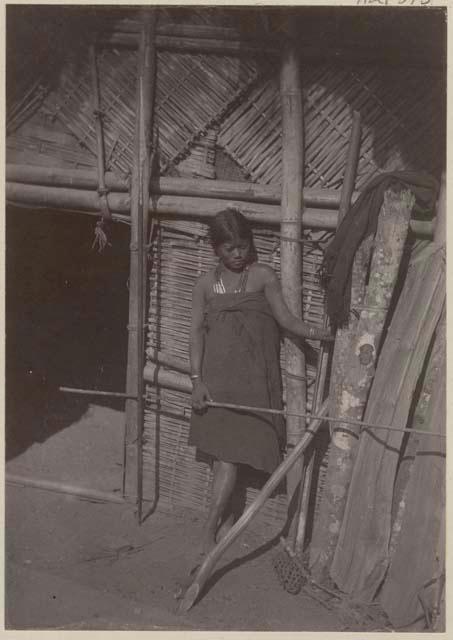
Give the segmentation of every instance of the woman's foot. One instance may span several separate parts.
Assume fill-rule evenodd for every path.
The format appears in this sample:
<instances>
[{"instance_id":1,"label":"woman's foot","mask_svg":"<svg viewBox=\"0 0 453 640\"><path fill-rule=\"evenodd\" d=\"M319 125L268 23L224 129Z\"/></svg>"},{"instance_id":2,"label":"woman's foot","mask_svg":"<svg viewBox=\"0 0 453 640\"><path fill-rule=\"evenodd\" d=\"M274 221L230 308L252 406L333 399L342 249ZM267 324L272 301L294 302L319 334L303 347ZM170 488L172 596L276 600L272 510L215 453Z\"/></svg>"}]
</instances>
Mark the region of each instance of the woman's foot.
<instances>
[{"instance_id":1,"label":"woman's foot","mask_svg":"<svg viewBox=\"0 0 453 640\"><path fill-rule=\"evenodd\" d=\"M206 555L203 551L199 551L199 552L193 556L188 564L189 568L181 580L178 580L174 594L174 599L181 599L194 580L196 574L205 559Z\"/></svg>"},{"instance_id":2,"label":"woman's foot","mask_svg":"<svg viewBox=\"0 0 453 640\"><path fill-rule=\"evenodd\" d=\"M227 534L230 530L234 524L234 515L232 512L223 522L220 526L217 532L216 537L216 541L217 543L221 541Z\"/></svg>"}]
</instances>

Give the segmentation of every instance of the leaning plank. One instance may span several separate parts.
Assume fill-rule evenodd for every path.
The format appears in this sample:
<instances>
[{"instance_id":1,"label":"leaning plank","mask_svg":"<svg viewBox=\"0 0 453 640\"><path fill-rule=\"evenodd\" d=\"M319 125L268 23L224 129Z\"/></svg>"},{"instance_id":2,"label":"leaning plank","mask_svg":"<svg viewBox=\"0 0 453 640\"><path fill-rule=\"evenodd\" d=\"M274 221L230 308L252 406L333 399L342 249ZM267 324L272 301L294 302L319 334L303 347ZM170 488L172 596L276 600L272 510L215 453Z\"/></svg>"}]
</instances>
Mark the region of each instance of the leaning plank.
<instances>
[{"instance_id":1,"label":"leaning plank","mask_svg":"<svg viewBox=\"0 0 453 640\"><path fill-rule=\"evenodd\" d=\"M369 282L364 296L370 249L370 244L364 241L358 251L353 265L351 304L352 312L356 306L360 314L358 321L352 313L348 326L338 331L332 369L331 392L332 406L330 412L335 415L360 420L363 415L366 401L375 371L375 365L387 312L394 289L407 236L408 225L414 201L413 195L406 190L399 193L387 191L381 208L371 264ZM312 574L317 580L325 581L329 574L330 567L337 543L359 439L359 427L339 423L333 430L329 452L326 479L310 553L310 567Z\"/></svg>"},{"instance_id":2,"label":"leaning plank","mask_svg":"<svg viewBox=\"0 0 453 640\"><path fill-rule=\"evenodd\" d=\"M424 614L420 600L423 599L427 609L434 613L437 606L437 586L445 569L442 563L443 552L440 548L444 534L442 530L445 505L445 440L430 436L423 436L420 440L409 484L407 502L397 546L379 599L392 624L398 627L408 625ZM445 316L437 328L435 342L429 361L421 396L428 397L428 404L423 427L436 433L445 433L446 411Z\"/></svg>"},{"instance_id":3,"label":"leaning plank","mask_svg":"<svg viewBox=\"0 0 453 640\"><path fill-rule=\"evenodd\" d=\"M351 482L338 542L331 569L331 576L340 589L363 601L372 601L388 567L389 544L391 527L391 511L394 481L403 433L389 432L387 436L368 430L362 434ZM414 391L422 369L432 336L440 317L445 297L445 268L443 251L437 251L412 266L408 271L404 287L383 347L364 418L366 422L401 425L407 422Z\"/></svg>"}]
</instances>

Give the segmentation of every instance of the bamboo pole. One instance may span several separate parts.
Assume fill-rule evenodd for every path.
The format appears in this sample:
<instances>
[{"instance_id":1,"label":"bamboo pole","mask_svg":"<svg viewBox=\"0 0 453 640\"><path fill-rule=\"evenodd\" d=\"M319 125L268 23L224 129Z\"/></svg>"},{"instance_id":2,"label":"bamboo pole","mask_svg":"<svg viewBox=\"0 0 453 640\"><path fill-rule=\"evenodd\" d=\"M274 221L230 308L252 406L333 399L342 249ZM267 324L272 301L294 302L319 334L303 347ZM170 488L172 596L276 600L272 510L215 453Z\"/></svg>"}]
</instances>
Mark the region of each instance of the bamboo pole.
<instances>
[{"instance_id":1,"label":"bamboo pole","mask_svg":"<svg viewBox=\"0 0 453 640\"><path fill-rule=\"evenodd\" d=\"M383 65L387 67L427 67L435 69L441 68L443 63L434 57L415 51L404 52L387 49L384 53L354 46L332 47L326 44L321 48L316 45L298 45L298 51L304 60L319 64L330 63L334 60L356 64L359 58L361 64L376 65ZM220 37L216 36L211 38L199 35L194 32L191 36L180 36L164 35L161 30L162 35L156 35L156 45L159 50L202 54L209 53L220 55L234 55L247 57L251 55L278 57L281 51L280 45L272 38L259 39L256 44L249 37L241 35L241 39L230 39L226 36ZM97 34L96 42L105 46L118 46L135 49L138 45L137 33L118 31L105 31Z\"/></svg>"},{"instance_id":2,"label":"bamboo pole","mask_svg":"<svg viewBox=\"0 0 453 640\"><path fill-rule=\"evenodd\" d=\"M255 44L238 40L229 40L216 37L215 39L203 37L202 38L196 37L156 35L156 46L161 51L174 51L197 54L201 53L205 54L210 53L220 55L234 55L248 57L251 55L278 55L278 48L274 46L261 43ZM133 33L111 32L109 33L105 32L97 35L96 41L101 45L120 46L131 48L136 48L138 43L137 35Z\"/></svg>"},{"instance_id":3,"label":"bamboo pole","mask_svg":"<svg viewBox=\"0 0 453 640\"><path fill-rule=\"evenodd\" d=\"M122 496L112 493L75 486L71 484L48 480L32 478L25 476L13 474L6 472L5 479L7 484L17 485L61 493L100 502L110 502L122 504L126 501Z\"/></svg>"},{"instance_id":4,"label":"bamboo pole","mask_svg":"<svg viewBox=\"0 0 453 640\"><path fill-rule=\"evenodd\" d=\"M145 261L144 250L149 198L149 176L150 144L152 124L154 52L152 39L154 35L155 16L154 12L146 12L140 42L137 88L136 118L131 193L131 227L130 256L128 343L128 351L126 381L126 394L135 395L135 400L130 399L126 401L125 464L126 471L123 486L125 492L129 472L136 469L137 516L140 524L142 519L143 469L142 441L143 421L143 401L144 331L145 317L144 301L145 287ZM137 443L134 457L133 443Z\"/></svg>"},{"instance_id":5,"label":"bamboo pole","mask_svg":"<svg viewBox=\"0 0 453 640\"><path fill-rule=\"evenodd\" d=\"M227 207L235 207L248 219L253 223L272 225L279 225L281 221L281 211L279 206L236 200L169 195L165 195L150 199L150 211L156 216L208 220ZM8 181L5 186L5 198L8 203L31 207L74 211L90 215L98 215L98 197L95 191L70 188L49 187ZM306 207L303 212L302 221L305 228L333 229L337 227L338 211L331 209L317 209ZM130 197L127 193L111 192L109 196L109 203L113 216L130 213ZM432 238L433 234L433 221L410 220L410 227L413 233L420 237Z\"/></svg>"},{"instance_id":6,"label":"bamboo pole","mask_svg":"<svg viewBox=\"0 0 453 640\"><path fill-rule=\"evenodd\" d=\"M280 73L280 88L282 119L282 190L281 213L281 236L293 239L300 239L302 232L303 190L304 154L302 91L300 77L300 63L297 55L294 41L292 36L282 58ZM302 317L301 281L302 277L302 253L300 243L281 240L281 278L283 295L290 311L298 318ZM286 402L289 413L306 413L306 371L305 354L293 340L286 338L284 344L286 368ZM292 520L292 538L298 520L292 512L300 500L299 494L303 468L303 457L300 457L287 476L288 515ZM305 420L294 416L287 416L286 423L287 446L289 450L297 444L305 431ZM289 35L293 36L290 23L288 22Z\"/></svg>"},{"instance_id":7,"label":"bamboo pole","mask_svg":"<svg viewBox=\"0 0 453 640\"><path fill-rule=\"evenodd\" d=\"M302 437L286 458L273 473L253 502L218 544L209 552L195 576L193 583L186 592L180 604L180 610L185 612L189 610L195 602L218 561L225 551L237 538L248 525L283 479L291 470L310 443L322 424L322 419L315 419L310 424ZM320 408L320 416L326 413L328 404L327 399Z\"/></svg>"},{"instance_id":8,"label":"bamboo pole","mask_svg":"<svg viewBox=\"0 0 453 640\"><path fill-rule=\"evenodd\" d=\"M103 219L111 218L107 195L108 191L105 182L105 152L103 128L101 107L100 102L98 74L95 45L90 45L90 56L92 71L92 92L93 110L95 125L97 152L97 165L98 191L100 207Z\"/></svg>"}]
</instances>

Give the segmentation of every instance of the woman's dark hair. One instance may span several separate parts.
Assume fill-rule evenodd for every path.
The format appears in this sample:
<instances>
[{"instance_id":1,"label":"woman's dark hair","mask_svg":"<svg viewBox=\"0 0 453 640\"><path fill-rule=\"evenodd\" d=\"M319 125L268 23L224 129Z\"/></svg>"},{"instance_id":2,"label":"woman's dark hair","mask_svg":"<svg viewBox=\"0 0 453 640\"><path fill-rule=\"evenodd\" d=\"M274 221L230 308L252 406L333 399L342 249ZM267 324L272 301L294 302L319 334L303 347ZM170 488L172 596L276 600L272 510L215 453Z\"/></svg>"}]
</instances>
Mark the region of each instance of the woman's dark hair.
<instances>
[{"instance_id":1,"label":"woman's dark hair","mask_svg":"<svg viewBox=\"0 0 453 640\"><path fill-rule=\"evenodd\" d=\"M219 212L212 221L209 226L209 236L214 252L222 244L228 242L235 242L243 240L250 242L250 254L252 259L256 259L256 250L254 246L252 229L248 221L240 212L235 209L226 209Z\"/></svg>"}]
</instances>

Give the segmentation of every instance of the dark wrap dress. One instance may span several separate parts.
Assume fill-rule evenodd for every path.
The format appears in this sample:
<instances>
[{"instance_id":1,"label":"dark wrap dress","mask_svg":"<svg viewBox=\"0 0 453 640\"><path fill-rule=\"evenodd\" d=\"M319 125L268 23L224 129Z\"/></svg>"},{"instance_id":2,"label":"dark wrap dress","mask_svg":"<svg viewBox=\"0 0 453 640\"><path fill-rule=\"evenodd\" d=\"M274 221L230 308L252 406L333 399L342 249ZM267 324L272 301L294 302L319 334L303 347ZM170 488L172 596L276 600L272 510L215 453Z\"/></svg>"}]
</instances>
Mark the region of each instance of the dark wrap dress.
<instances>
[{"instance_id":1,"label":"dark wrap dress","mask_svg":"<svg viewBox=\"0 0 453 640\"><path fill-rule=\"evenodd\" d=\"M263 292L252 293L242 292L216 295L208 302L205 313L205 346L202 373L213 401L271 408L282 409L282 395L280 365L280 332ZM220 408L209 407L204 413L192 411L189 444L195 446L201 451L223 461L247 464L257 469L272 473L281 461L281 450L284 445L285 429L283 416Z\"/></svg>"}]
</instances>

